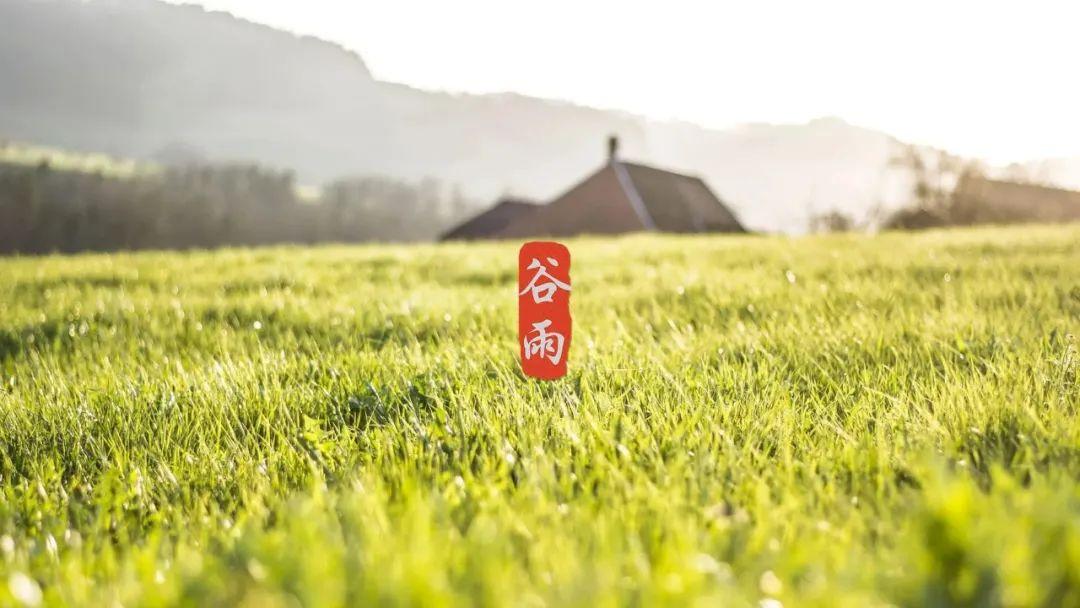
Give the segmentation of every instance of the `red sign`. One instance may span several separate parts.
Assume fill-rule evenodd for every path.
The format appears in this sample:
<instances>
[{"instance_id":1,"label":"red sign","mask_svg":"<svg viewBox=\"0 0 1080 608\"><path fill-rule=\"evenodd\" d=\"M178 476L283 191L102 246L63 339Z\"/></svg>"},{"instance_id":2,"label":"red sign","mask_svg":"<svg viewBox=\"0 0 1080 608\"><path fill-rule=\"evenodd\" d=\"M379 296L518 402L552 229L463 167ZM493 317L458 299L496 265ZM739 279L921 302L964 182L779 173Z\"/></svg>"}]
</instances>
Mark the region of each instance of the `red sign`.
<instances>
[{"instance_id":1,"label":"red sign","mask_svg":"<svg viewBox=\"0 0 1080 608\"><path fill-rule=\"evenodd\" d=\"M526 375L540 379L551 380L563 377L566 373L571 339L571 319L569 307L570 287L570 252L564 245L553 242L528 242L523 245L519 253L518 299L519 303L519 339L522 368Z\"/></svg>"}]
</instances>

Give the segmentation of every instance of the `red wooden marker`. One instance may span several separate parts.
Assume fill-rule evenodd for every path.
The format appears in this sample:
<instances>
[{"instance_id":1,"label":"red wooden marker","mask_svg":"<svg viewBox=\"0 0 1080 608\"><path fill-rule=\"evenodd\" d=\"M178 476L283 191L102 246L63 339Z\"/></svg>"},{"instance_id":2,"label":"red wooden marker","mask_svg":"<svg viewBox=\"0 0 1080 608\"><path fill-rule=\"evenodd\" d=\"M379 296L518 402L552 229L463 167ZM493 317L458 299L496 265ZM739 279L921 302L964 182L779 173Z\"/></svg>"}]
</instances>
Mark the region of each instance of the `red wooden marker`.
<instances>
[{"instance_id":1,"label":"red wooden marker","mask_svg":"<svg viewBox=\"0 0 1080 608\"><path fill-rule=\"evenodd\" d=\"M571 340L571 319L569 307L570 287L570 252L563 244L537 241L525 243L519 253L518 299L519 305L519 340L522 368L527 376L550 381L565 376Z\"/></svg>"}]
</instances>

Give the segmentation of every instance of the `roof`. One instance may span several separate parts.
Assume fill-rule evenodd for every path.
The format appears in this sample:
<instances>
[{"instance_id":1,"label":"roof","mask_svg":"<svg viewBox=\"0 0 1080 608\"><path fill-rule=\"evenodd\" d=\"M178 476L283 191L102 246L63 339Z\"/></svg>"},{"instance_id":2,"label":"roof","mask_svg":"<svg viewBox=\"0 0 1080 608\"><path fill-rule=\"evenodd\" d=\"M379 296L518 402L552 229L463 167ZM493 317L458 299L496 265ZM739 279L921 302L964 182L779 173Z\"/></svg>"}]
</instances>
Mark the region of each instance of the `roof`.
<instances>
[{"instance_id":1,"label":"roof","mask_svg":"<svg viewBox=\"0 0 1080 608\"><path fill-rule=\"evenodd\" d=\"M640 231L693 232L746 232L734 215L700 178L634 163L614 159L530 216L515 219L493 237L512 238L539 236L570 236L578 234L615 234Z\"/></svg>"},{"instance_id":2,"label":"roof","mask_svg":"<svg viewBox=\"0 0 1080 608\"><path fill-rule=\"evenodd\" d=\"M958 185L955 195L953 212L958 220L973 223L1044 222L1059 222L1080 220L1080 192L1032 184L993 180L977 176L965 176Z\"/></svg>"},{"instance_id":3,"label":"roof","mask_svg":"<svg viewBox=\"0 0 1080 608\"><path fill-rule=\"evenodd\" d=\"M490 238L518 218L530 214L539 209L540 205L531 201L519 199L502 199L492 207L467 220L444 234L441 240L462 240Z\"/></svg>"},{"instance_id":4,"label":"roof","mask_svg":"<svg viewBox=\"0 0 1080 608\"><path fill-rule=\"evenodd\" d=\"M652 229L669 232L746 232L734 215L699 177L686 175L638 164L614 161L624 167L632 186L644 206L647 221L643 222L646 226L651 222Z\"/></svg>"}]
</instances>

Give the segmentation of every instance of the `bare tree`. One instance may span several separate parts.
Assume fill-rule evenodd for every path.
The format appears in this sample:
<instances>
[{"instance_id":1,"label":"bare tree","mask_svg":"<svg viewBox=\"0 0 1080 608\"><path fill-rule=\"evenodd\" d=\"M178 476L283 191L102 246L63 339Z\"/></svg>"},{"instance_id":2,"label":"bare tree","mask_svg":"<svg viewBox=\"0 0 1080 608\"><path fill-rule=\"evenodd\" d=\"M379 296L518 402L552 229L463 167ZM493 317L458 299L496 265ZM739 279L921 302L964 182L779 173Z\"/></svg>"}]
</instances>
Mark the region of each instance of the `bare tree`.
<instances>
[{"instance_id":1,"label":"bare tree","mask_svg":"<svg viewBox=\"0 0 1080 608\"><path fill-rule=\"evenodd\" d=\"M955 192L965 179L985 173L983 167L978 163L941 150L929 149L908 145L890 160L890 165L907 171L912 179L911 198L907 206L891 214L884 222L884 227L891 229L917 229L953 224L956 220L954 215Z\"/></svg>"}]
</instances>

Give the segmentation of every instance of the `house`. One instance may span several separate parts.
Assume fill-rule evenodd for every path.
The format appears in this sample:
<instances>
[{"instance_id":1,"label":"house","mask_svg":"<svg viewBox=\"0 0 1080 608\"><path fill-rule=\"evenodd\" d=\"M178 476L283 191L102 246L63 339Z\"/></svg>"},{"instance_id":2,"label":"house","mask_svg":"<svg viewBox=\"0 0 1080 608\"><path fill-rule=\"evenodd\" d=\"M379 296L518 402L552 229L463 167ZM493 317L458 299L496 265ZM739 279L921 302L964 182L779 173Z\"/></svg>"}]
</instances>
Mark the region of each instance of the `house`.
<instances>
[{"instance_id":1,"label":"house","mask_svg":"<svg viewBox=\"0 0 1080 608\"><path fill-rule=\"evenodd\" d=\"M542 206L534 202L520 199L504 198L490 208L475 216L442 235L442 240L470 240L488 238L504 229L513 221L531 214Z\"/></svg>"},{"instance_id":2,"label":"house","mask_svg":"<svg viewBox=\"0 0 1080 608\"><path fill-rule=\"evenodd\" d=\"M526 238L547 236L562 237L584 234L617 234L641 231L681 232L722 232L739 233L747 232L734 215L700 178L621 160L618 155L618 139L611 136L608 143L608 162L553 201L513 218L504 226L486 233L483 238ZM456 233L463 225L447 235Z\"/></svg>"},{"instance_id":3,"label":"house","mask_svg":"<svg viewBox=\"0 0 1080 608\"><path fill-rule=\"evenodd\" d=\"M953 195L952 220L957 223L995 223L1040 222L1046 223L1076 221L1080 220L1080 192L1032 184L993 180L978 176L965 176L958 185Z\"/></svg>"}]
</instances>

